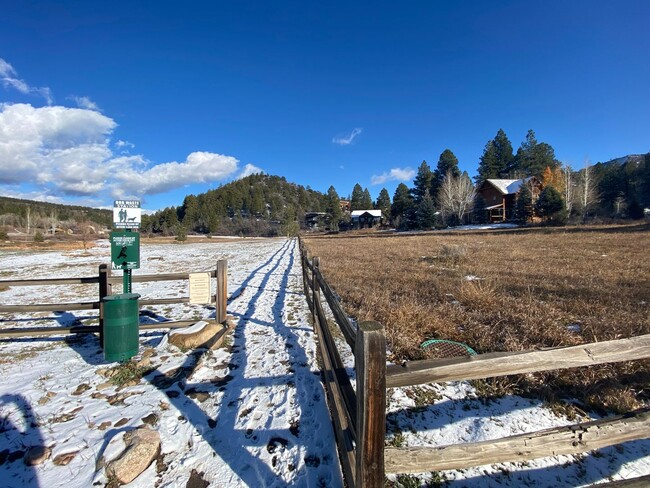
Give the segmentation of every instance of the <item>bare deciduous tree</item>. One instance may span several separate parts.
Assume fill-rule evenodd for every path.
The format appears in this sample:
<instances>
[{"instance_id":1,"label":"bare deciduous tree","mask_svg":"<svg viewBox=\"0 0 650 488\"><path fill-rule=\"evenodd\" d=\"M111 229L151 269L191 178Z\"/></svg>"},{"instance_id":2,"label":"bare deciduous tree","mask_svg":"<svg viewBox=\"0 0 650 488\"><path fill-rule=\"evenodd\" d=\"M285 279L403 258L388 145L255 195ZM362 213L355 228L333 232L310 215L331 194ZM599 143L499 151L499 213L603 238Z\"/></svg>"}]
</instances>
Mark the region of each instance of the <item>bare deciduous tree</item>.
<instances>
[{"instance_id":1,"label":"bare deciduous tree","mask_svg":"<svg viewBox=\"0 0 650 488\"><path fill-rule=\"evenodd\" d=\"M445 177L438 193L438 202L444 219L451 217L458 224L462 223L465 216L471 211L474 201L476 192L475 188L466 172L456 178L450 171Z\"/></svg>"},{"instance_id":2,"label":"bare deciduous tree","mask_svg":"<svg viewBox=\"0 0 650 488\"><path fill-rule=\"evenodd\" d=\"M573 178L573 169L568 165L563 168L564 189L563 194L567 211L567 215L570 216L572 211L574 202L575 190Z\"/></svg>"},{"instance_id":3,"label":"bare deciduous tree","mask_svg":"<svg viewBox=\"0 0 650 488\"><path fill-rule=\"evenodd\" d=\"M599 201L600 199L593 171L593 166L590 166L587 160L584 168L581 172L580 177L580 181L578 189L578 198L583 222L586 221L590 211Z\"/></svg>"}]
</instances>

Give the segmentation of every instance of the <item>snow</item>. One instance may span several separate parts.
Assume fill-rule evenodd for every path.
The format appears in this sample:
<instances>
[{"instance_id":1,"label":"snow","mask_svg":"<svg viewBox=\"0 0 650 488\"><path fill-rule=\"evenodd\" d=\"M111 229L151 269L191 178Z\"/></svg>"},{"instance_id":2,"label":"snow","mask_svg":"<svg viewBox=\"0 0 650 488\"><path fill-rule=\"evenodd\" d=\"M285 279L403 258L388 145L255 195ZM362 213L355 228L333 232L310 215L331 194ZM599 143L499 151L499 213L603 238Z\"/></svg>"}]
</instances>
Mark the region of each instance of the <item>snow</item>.
<instances>
[{"instance_id":1,"label":"snow","mask_svg":"<svg viewBox=\"0 0 650 488\"><path fill-rule=\"evenodd\" d=\"M485 181L488 181L504 195L509 194L513 194L518 192L521 185L526 180L518 179L488 179Z\"/></svg>"},{"instance_id":2,"label":"snow","mask_svg":"<svg viewBox=\"0 0 650 488\"><path fill-rule=\"evenodd\" d=\"M357 218L366 213L367 213L374 217L382 217L382 211L380 210L356 210L351 212L351 218Z\"/></svg>"},{"instance_id":3,"label":"snow","mask_svg":"<svg viewBox=\"0 0 650 488\"><path fill-rule=\"evenodd\" d=\"M166 330L140 333L140 351L150 350L152 371L137 384L118 389L101 373L117 364L105 362L95 336L79 336L63 341L49 337L0 341L0 484L4 487L81 487L106 485L106 474L98 462L115 458L124 446L123 434L147 422L162 435L161 458L127 487L186 487L191 477L203 479L212 486L260 486L341 487L342 483L325 396L317 365L315 339L302 289L299 252L295 241L280 239L253 240L241 239L233 242L153 245L142 246L142 268L133 273L196 272L214 269L218 259L228 258L229 313L236 321L231 350L222 347L203 356L168 345ZM542 401L512 396L495 399L482 399L467 381L388 390L387 443L405 446L437 446L494 439L575 422L554 414ZM522 463L508 463L457 470L417 475L422 483L444 479L450 487L580 486L650 474L650 440L639 440L577 456L554 456ZM87 252L2 253L0 260L1 279L40 277L93 276L99 264L108 261L110 250L105 242ZM95 300L96 285L51 287L14 287L0 293L2 304ZM0 327L36 327L96 322L97 311L0 315ZM141 319L142 323L191 318L199 323L214 317L214 307L181 304L152 307ZM188 296L187 282L134 283L133 291L147 298ZM51 458L39 466L26 467L19 454L38 444L53 448ZM354 387L354 358L350 349L340 337L337 342ZM70 464L57 466L52 460L65 453L76 453Z\"/></svg>"}]
</instances>

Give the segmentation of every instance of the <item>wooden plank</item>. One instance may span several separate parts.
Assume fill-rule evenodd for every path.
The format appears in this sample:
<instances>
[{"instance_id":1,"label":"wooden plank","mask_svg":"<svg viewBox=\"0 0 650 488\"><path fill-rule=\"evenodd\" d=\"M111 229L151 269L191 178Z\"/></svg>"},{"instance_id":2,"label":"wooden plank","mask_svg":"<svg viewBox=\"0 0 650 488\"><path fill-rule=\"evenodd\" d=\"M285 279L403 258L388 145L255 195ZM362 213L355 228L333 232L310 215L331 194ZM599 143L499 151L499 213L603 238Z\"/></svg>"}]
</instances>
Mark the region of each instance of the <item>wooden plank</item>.
<instances>
[{"instance_id":1,"label":"wooden plank","mask_svg":"<svg viewBox=\"0 0 650 488\"><path fill-rule=\"evenodd\" d=\"M464 358L424 360L408 362L403 365L391 365L387 367L387 387L395 387L410 386L427 383L477 379L533 372L588 366L606 363L636 360L650 357L650 334L631 338L535 351L490 353Z\"/></svg>"},{"instance_id":2,"label":"wooden plank","mask_svg":"<svg viewBox=\"0 0 650 488\"><path fill-rule=\"evenodd\" d=\"M178 280L189 280L189 273L163 273L155 275L132 275L132 283L145 282L175 281ZM114 276L109 279L109 283L114 284L122 284L122 275L118 276ZM212 279L216 277L216 271L212 270L214 271L210 271Z\"/></svg>"},{"instance_id":3,"label":"wooden plank","mask_svg":"<svg viewBox=\"0 0 650 488\"><path fill-rule=\"evenodd\" d=\"M357 376L357 430L356 467L356 482L358 486L366 488L378 488L384 486L384 445L386 430L386 391L385 380L386 348L385 335L383 326L376 322L361 322L357 334L355 357Z\"/></svg>"},{"instance_id":4,"label":"wooden plank","mask_svg":"<svg viewBox=\"0 0 650 488\"><path fill-rule=\"evenodd\" d=\"M0 305L0 313L14 313L31 312L54 311L88 310L99 309L99 302L78 302L76 303L42 304L20 305Z\"/></svg>"},{"instance_id":5,"label":"wooden plank","mask_svg":"<svg viewBox=\"0 0 650 488\"><path fill-rule=\"evenodd\" d=\"M325 382L328 404L331 412L343 475L348 486L352 488L356 487L355 478L356 455L354 448L354 435L345 405L341 388L338 382L334 364L335 360L328 349L325 338L324 329L328 324L322 324L317 317L314 326L318 339L317 343L320 357L323 364L323 375Z\"/></svg>"},{"instance_id":6,"label":"wooden plank","mask_svg":"<svg viewBox=\"0 0 650 488\"><path fill-rule=\"evenodd\" d=\"M4 330L0 329L0 339L6 338L29 337L75 334L84 333L98 333L101 329L97 326L74 326L70 327L49 327L27 328L13 328ZM197 322L193 320L191 321L175 321L163 322L152 324L139 324L139 330L171 329L189 327Z\"/></svg>"},{"instance_id":7,"label":"wooden plank","mask_svg":"<svg viewBox=\"0 0 650 488\"><path fill-rule=\"evenodd\" d=\"M104 340L104 298L110 295L111 289L108 280L111 274L111 269L109 265L104 263L99 265L99 299L100 303L99 312L99 340L100 346L103 350Z\"/></svg>"},{"instance_id":8,"label":"wooden plank","mask_svg":"<svg viewBox=\"0 0 650 488\"><path fill-rule=\"evenodd\" d=\"M319 268L315 268L315 273L323 290L323 294L347 342L354 351L355 348L356 332L350 321L350 319L344 311L338 299L327 282L324 278Z\"/></svg>"},{"instance_id":9,"label":"wooden plank","mask_svg":"<svg viewBox=\"0 0 650 488\"><path fill-rule=\"evenodd\" d=\"M650 475L624 480L620 480L607 483L600 483L591 485L587 488L597 488L595 487L604 488L646 488L650 486Z\"/></svg>"},{"instance_id":10,"label":"wooden plank","mask_svg":"<svg viewBox=\"0 0 650 488\"><path fill-rule=\"evenodd\" d=\"M160 305L172 304L185 303L189 303L190 300L189 297L179 297L175 298L153 299L139 299L139 306Z\"/></svg>"},{"instance_id":11,"label":"wooden plank","mask_svg":"<svg viewBox=\"0 0 650 488\"><path fill-rule=\"evenodd\" d=\"M506 462L520 462L550 456L577 454L634 440L650 438L650 409L644 409L626 415L562 427L547 429L531 433L480 442L437 447L385 448L385 468L387 473L415 473L454 469L462 469L476 466Z\"/></svg>"},{"instance_id":12,"label":"wooden plank","mask_svg":"<svg viewBox=\"0 0 650 488\"><path fill-rule=\"evenodd\" d=\"M0 280L0 286L32 286L55 285L89 284L95 284L99 283L99 276L93 276L91 277L65 278L33 279L25 280Z\"/></svg>"},{"instance_id":13,"label":"wooden plank","mask_svg":"<svg viewBox=\"0 0 650 488\"><path fill-rule=\"evenodd\" d=\"M356 440L357 432L357 396L351 382L346 369L341 359L337 348L332 336L324 313L322 307L319 302L316 302L317 321L322 325L322 337L332 361L334 373L341 392L344 403L351 428L352 435Z\"/></svg>"},{"instance_id":14,"label":"wooden plank","mask_svg":"<svg viewBox=\"0 0 650 488\"><path fill-rule=\"evenodd\" d=\"M216 292L216 318L217 322L222 324L225 323L227 316L227 303L228 299L227 294L227 265L228 261L224 259L217 261L216 276L217 283Z\"/></svg>"}]
</instances>

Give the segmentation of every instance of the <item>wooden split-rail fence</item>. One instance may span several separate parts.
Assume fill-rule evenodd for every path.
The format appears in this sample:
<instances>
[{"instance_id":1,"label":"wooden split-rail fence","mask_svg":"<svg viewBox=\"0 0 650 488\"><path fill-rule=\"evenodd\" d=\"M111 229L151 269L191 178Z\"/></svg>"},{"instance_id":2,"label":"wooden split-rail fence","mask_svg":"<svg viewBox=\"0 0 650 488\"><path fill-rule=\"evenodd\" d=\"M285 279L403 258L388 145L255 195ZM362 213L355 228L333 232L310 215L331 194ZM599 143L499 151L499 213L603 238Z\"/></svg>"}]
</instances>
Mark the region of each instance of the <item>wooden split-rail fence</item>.
<instances>
[{"instance_id":1,"label":"wooden split-rail fence","mask_svg":"<svg viewBox=\"0 0 650 488\"><path fill-rule=\"evenodd\" d=\"M93 301L62 303L49 303L13 305L0 304L0 313L12 313L60 311L99 310L99 326L47 327L39 327L0 329L0 338L21 337L29 337L53 335L85 333L100 333L100 344L103 344L104 321L103 298L112 295L112 289L113 285L122 283L122 276L112 276L110 265L100 264L97 276L70 278L50 278L19 280L0 280L0 287L35 286L64 286L84 284L98 285L98 299ZM216 310L216 320L220 323L226 322L227 288L227 260L218 260L215 270L209 271L211 277L217 280L216 294L211 297ZM189 280L190 273L163 273L152 275L132 275L132 282L136 283L185 280ZM139 324L139 330L169 328L177 328L186 327L196 322L194 319L183 321L165 321L152 324ZM171 298L149 299L145 298L139 300L139 306L146 306L185 303L190 303L190 297L175 297ZM52 293L51 297L57 296Z\"/></svg>"},{"instance_id":2,"label":"wooden split-rail fence","mask_svg":"<svg viewBox=\"0 0 650 488\"><path fill-rule=\"evenodd\" d=\"M518 462L556 455L573 455L634 440L650 438L650 409L642 409L623 415L486 441L434 447L414 447L400 448L385 446L387 388L413 386L428 383L479 379L650 358L650 335L573 346L521 352L490 353L458 358L411 361L402 364L386 365L386 343L384 327L376 322L364 322L354 325L342 308L338 298L322 275L319 257L312 257L300 240L304 288L318 337L329 406L331 411L343 474L349 487L374 488L384 486L385 474L404 474L468 468L482 465L509 462ZM356 390L352 386L331 329L339 331L354 353ZM611 483L605 486L650 487L650 476ZM335 320L328 321L324 308L326 302Z\"/></svg>"}]
</instances>

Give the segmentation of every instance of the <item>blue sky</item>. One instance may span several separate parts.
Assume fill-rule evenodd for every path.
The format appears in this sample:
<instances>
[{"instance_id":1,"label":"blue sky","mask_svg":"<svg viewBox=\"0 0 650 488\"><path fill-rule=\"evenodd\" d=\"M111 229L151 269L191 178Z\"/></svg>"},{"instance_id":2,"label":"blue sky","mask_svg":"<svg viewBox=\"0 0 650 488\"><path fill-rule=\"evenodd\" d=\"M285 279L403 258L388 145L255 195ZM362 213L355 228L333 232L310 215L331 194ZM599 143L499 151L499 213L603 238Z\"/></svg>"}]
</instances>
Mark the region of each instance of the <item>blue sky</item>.
<instances>
[{"instance_id":1,"label":"blue sky","mask_svg":"<svg viewBox=\"0 0 650 488\"><path fill-rule=\"evenodd\" d=\"M650 46L648 1L594 1L258 2L236 1L172 2L0 1L0 195L109 207L115 197L138 197L149 210L180 204L186 194L202 192L259 169L324 192L331 184L345 197L358 182L376 197L383 186L392 194L401 180L409 184L422 159L434 166L445 147L454 151L462 169L474 175L486 142L502 127L516 150L531 127L539 140L552 144L559 160L574 167L650 150Z\"/></svg>"}]
</instances>

